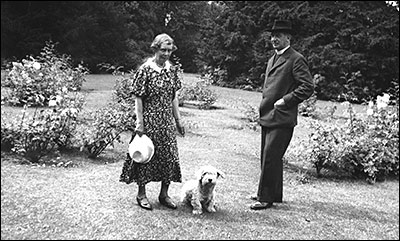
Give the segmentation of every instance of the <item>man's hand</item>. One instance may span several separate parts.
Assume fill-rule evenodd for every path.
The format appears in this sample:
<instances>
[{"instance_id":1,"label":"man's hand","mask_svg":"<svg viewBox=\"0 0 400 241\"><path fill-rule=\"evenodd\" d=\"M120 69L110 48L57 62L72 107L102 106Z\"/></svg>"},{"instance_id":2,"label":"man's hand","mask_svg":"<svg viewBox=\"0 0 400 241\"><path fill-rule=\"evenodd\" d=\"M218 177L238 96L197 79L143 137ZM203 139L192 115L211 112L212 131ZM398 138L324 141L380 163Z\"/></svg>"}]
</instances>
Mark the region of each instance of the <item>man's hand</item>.
<instances>
[{"instance_id":1,"label":"man's hand","mask_svg":"<svg viewBox=\"0 0 400 241\"><path fill-rule=\"evenodd\" d=\"M283 98L280 99L278 99L274 104L275 109L277 107L281 107L285 106L285 103Z\"/></svg>"}]
</instances>

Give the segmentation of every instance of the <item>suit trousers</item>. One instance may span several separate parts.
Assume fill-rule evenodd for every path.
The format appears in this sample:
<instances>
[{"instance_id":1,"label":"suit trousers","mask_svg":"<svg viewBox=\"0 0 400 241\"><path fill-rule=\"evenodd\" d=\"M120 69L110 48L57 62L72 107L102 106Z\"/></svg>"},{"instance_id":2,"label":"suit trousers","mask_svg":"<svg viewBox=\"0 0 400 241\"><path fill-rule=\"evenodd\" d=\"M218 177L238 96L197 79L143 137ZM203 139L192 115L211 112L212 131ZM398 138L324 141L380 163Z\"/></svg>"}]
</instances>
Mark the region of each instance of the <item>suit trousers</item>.
<instances>
[{"instance_id":1,"label":"suit trousers","mask_svg":"<svg viewBox=\"0 0 400 241\"><path fill-rule=\"evenodd\" d=\"M283 161L282 159L291 140L293 135L294 127L288 128L272 128L262 127L261 154L261 171L258 190L258 200L261 202L282 202L283 184Z\"/></svg>"}]
</instances>

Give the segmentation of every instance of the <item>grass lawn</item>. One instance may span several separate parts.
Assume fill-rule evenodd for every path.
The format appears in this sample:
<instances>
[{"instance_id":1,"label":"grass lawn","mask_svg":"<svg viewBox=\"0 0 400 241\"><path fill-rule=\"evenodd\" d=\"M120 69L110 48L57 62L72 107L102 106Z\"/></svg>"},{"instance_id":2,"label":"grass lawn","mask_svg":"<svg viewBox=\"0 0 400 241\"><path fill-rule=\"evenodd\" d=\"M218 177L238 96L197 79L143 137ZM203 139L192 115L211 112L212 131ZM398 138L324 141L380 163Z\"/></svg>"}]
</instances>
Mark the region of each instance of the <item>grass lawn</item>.
<instances>
[{"instance_id":1,"label":"grass lawn","mask_svg":"<svg viewBox=\"0 0 400 241\"><path fill-rule=\"evenodd\" d=\"M178 138L178 142L183 182L194 178L194 173L201 165L210 164L223 171L227 175L217 183L217 213L206 213L195 217L188 206L179 203L177 210L170 210L160 205L157 199L161 183L151 183L147 185L148 198L154 207L153 211L142 210L136 203L137 187L133 184L128 185L118 181L127 148L128 132L123 134L124 143L117 143L95 160L90 160L78 153L64 154L57 158L65 162L72 161L75 166L66 168L62 167L30 165L19 158L2 152L1 157L1 239L185 239L358 239L378 239L399 240L399 180L389 180L371 185L362 180L341 180L331 177L317 178L309 163L301 163L295 159L305 148L303 144L308 137L307 118L299 117L299 124L295 129L294 137L285 156L283 203L277 205L272 209L257 211L250 210L249 206L253 201L247 198L257 190L260 167L260 128L251 129L244 113L249 105L257 109L262 93L211 86L219 96L212 110L202 110L186 106L180 108L187 130L187 136ZM90 110L104 106L110 100L115 77L108 75L89 75L81 90L88 93L84 109ZM321 111L336 104L338 117L345 117L345 111L341 104L319 101L317 105ZM182 183L172 183L169 194L178 203ZM186 73L184 81L196 81L196 75ZM357 105L356 111L363 113L366 107ZM7 107L5 111L20 111Z\"/></svg>"}]
</instances>

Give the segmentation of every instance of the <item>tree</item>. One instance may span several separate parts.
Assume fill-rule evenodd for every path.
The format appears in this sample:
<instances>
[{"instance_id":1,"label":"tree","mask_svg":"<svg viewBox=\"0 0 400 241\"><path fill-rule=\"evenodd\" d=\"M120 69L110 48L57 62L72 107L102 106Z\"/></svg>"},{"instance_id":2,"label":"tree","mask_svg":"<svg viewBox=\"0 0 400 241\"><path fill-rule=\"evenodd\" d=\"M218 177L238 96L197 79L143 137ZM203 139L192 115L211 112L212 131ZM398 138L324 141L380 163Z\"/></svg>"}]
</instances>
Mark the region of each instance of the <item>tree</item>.
<instances>
[{"instance_id":1,"label":"tree","mask_svg":"<svg viewBox=\"0 0 400 241\"><path fill-rule=\"evenodd\" d=\"M376 96L387 90L393 81L398 81L399 57L398 47L399 41L399 17L398 10L382 1L361 2L357 1L296 1L292 2L280 1L224 1L220 6L220 11L216 18L209 19L210 23L203 28L203 37L208 41L203 41L201 50L204 54L202 61L213 68L222 68L227 71L226 82L233 86L248 84L259 87L263 81L266 62L273 53L270 42L268 29L275 19L288 19L292 21L294 30L292 46L304 55L308 60L312 74L319 74L323 76L322 81L317 84L317 94L319 99L327 99L336 100L338 96L350 95L351 101L360 102Z\"/></svg>"}]
</instances>

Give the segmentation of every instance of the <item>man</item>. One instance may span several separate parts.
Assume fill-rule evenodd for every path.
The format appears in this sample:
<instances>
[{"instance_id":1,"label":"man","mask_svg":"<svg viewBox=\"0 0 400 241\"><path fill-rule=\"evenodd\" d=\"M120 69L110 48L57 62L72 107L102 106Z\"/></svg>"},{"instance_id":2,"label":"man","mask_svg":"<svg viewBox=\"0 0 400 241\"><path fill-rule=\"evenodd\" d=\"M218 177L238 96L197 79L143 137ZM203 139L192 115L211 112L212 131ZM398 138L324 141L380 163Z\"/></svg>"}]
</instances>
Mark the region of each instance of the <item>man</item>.
<instances>
[{"instance_id":1,"label":"man","mask_svg":"<svg viewBox=\"0 0 400 241\"><path fill-rule=\"evenodd\" d=\"M271 208L273 203L282 202L283 179L283 163L282 159L291 140L293 134L294 128L297 124L298 105L311 96L314 90L314 83L305 58L290 46L292 35L292 27L291 22L283 20L276 20L271 30L271 40L275 53L268 62L263 89L262 99L259 109L260 116L259 123L262 127L261 154L261 171L257 195L250 198L253 200L259 201L249 207L256 210Z\"/></svg>"}]
</instances>

